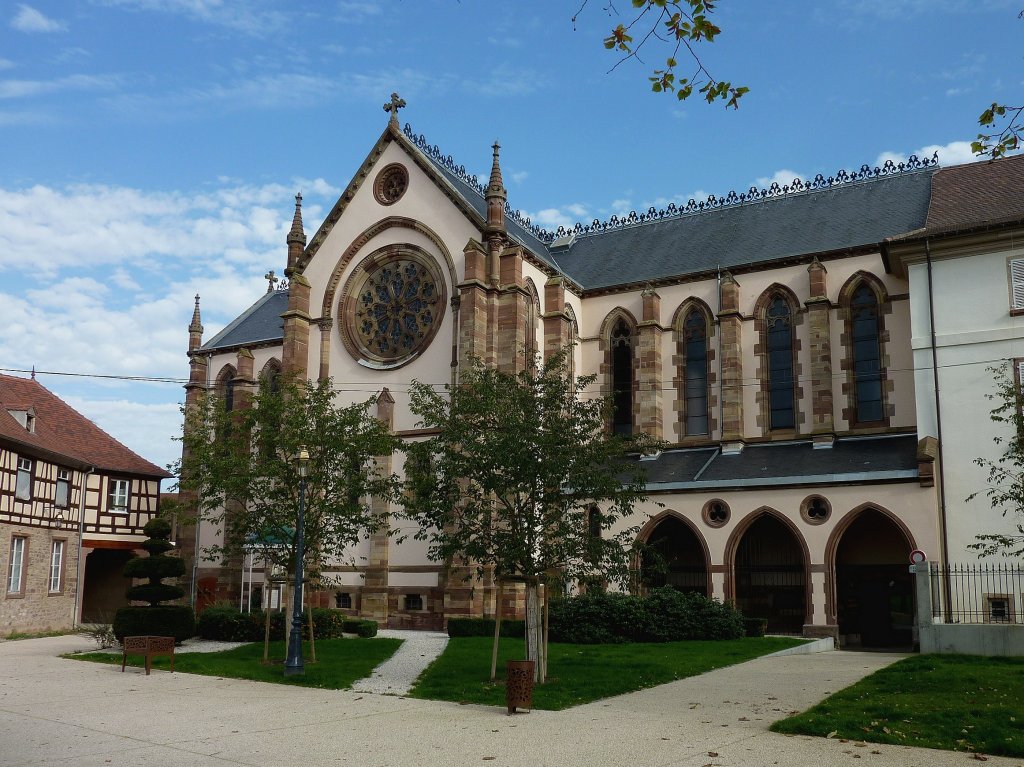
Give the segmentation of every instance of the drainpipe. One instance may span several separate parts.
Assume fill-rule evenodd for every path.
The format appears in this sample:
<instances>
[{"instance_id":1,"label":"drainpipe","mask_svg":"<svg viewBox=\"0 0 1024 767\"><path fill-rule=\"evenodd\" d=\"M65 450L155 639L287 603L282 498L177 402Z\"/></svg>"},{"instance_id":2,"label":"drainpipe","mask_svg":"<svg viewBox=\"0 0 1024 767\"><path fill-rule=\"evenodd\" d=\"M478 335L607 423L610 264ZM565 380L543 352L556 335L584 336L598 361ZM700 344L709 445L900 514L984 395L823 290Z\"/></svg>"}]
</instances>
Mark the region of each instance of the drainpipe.
<instances>
[{"instance_id":1,"label":"drainpipe","mask_svg":"<svg viewBox=\"0 0 1024 767\"><path fill-rule=\"evenodd\" d=\"M924 244L927 269L929 317L936 426L938 445L938 481L940 522L940 553L944 567L949 567L946 498L944 476L944 445L942 425L939 376L938 372L933 287L933 278L929 239L925 238ZM943 595L946 613L946 622L949 623L950 595L949 578L943 578Z\"/></svg>"},{"instance_id":2,"label":"drainpipe","mask_svg":"<svg viewBox=\"0 0 1024 767\"><path fill-rule=\"evenodd\" d=\"M97 469L91 465L82 475L80 488L79 517L79 530L78 553L76 564L76 587L73 620L73 628L77 628L79 624L79 617L81 613L83 584L82 583L82 558L84 531L85 500L86 496L88 479Z\"/></svg>"}]
</instances>

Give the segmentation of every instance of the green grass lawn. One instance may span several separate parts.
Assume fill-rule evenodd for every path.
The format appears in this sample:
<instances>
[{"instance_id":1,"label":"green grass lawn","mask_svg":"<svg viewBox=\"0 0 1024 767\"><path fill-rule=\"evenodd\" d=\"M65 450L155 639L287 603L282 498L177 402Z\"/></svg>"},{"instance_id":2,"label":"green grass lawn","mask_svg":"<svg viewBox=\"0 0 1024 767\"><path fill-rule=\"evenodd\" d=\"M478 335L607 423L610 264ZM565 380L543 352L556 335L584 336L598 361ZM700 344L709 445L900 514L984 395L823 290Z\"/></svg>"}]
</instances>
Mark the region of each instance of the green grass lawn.
<instances>
[{"instance_id":1,"label":"green grass lawn","mask_svg":"<svg viewBox=\"0 0 1024 767\"><path fill-rule=\"evenodd\" d=\"M802 714L777 722L770 728L777 732L839 737L865 741L1024 757L1024 659L955 655L922 655L902 660L867 677L856 684L838 692Z\"/></svg>"},{"instance_id":2,"label":"green grass lawn","mask_svg":"<svg viewBox=\"0 0 1024 767\"><path fill-rule=\"evenodd\" d=\"M737 663L800 644L801 639L772 637L717 641L686 641L658 644L585 645L551 643L547 684L535 686L532 705L537 709L557 710L615 695L661 684ZM421 676L411 693L412 697L496 705L505 705L504 666L506 660L518 660L524 657L523 639L501 639L497 683L489 683L492 641L489 637L452 638L443 654Z\"/></svg>"},{"instance_id":3,"label":"green grass lawn","mask_svg":"<svg viewBox=\"0 0 1024 767\"><path fill-rule=\"evenodd\" d=\"M309 645L304 642L305 675L284 677L282 659L287 655L284 641L270 642L270 657L280 659L274 665L262 665L263 643L255 643L215 653L180 653L175 655L175 672L179 672L330 689L347 689L354 681L368 676L376 666L391 657L401 644L401 640L385 638L320 639L316 643L317 663L309 662ZM98 662L121 664L121 653L93 652L70 654L64 657ZM153 659L153 668L169 670L170 658L158 657ZM144 658L140 656L129 656L129 665L144 667Z\"/></svg>"}]
</instances>

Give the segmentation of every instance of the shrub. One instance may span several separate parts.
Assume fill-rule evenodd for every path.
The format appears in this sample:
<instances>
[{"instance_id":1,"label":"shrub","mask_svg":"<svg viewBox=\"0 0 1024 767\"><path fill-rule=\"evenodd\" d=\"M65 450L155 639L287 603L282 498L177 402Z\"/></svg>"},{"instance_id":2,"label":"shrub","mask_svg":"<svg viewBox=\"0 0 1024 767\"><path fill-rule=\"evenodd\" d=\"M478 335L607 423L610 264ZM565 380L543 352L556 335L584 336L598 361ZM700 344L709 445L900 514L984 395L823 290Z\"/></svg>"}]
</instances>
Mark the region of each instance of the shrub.
<instances>
[{"instance_id":1,"label":"shrub","mask_svg":"<svg viewBox=\"0 0 1024 767\"><path fill-rule=\"evenodd\" d=\"M447 625L448 637L487 636L493 637L495 628L495 620L490 618L449 618ZM513 619L502 619L501 637L525 637L525 621Z\"/></svg>"},{"instance_id":2,"label":"shrub","mask_svg":"<svg viewBox=\"0 0 1024 767\"><path fill-rule=\"evenodd\" d=\"M177 644L195 634L196 622L191 606L159 605L147 607L128 607L117 609L112 626L115 635L119 641L123 642L125 636L145 635L166 636L173 636Z\"/></svg>"},{"instance_id":3,"label":"shrub","mask_svg":"<svg viewBox=\"0 0 1024 767\"><path fill-rule=\"evenodd\" d=\"M551 603L549 628L551 641L584 644L604 644L628 642L662 642L695 639L731 639L743 636L744 626L742 616L732 607L698 594L681 592L669 587L654 590L644 597L618 593L589 593Z\"/></svg>"},{"instance_id":4,"label":"shrub","mask_svg":"<svg viewBox=\"0 0 1024 767\"><path fill-rule=\"evenodd\" d=\"M767 619L763 618L753 618L743 617L745 632L745 636L750 637L764 637L766 632L767 624Z\"/></svg>"},{"instance_id":5,"label":"shrub","mask_svg":"<svg viewBox=\"0 0 1024 767\"><path fill-rule=\"evenodd\" d=\"M208 607L199 616L199 635L205 639L224 641L251 642L262 641L264 637L266 613L262 611L243 613L234 608L225 606ZM341 638L344 633L355 633L362 637L374 637L378 627L375 621L353 618L338 610L323 608L312 608L315 635L317 639ZM290 622L292 618L290 612L287 616L282 612L273 612L270 617L270 640L280 640L284 638L286 622ZM304 639L309 640L308 612L303 614L302 633Z\"/></svg>"},{"instance_id":6,"label":"shrub","mask_svg":"<svg viewBox=\"0 0 1024 767\"><path fill-rule=\"evenodd\" d=\"M644 598L621 593L589 593L555 602L551 605L549 623L551 641L584 644L609 644L642 640L644 627L648 623L646 602Z\"/></svg>"}]
</instances>

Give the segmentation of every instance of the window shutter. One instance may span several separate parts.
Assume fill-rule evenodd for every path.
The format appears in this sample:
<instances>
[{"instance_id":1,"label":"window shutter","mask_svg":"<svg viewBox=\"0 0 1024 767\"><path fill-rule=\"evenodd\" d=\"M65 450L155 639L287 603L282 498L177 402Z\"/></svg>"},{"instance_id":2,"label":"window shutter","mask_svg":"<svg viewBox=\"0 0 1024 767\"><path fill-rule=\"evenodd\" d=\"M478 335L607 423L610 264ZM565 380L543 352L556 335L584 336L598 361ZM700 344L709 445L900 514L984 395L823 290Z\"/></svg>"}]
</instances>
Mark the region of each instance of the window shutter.
<instances>
[{"instance_id":1,"label":"window shutter","mask_svg":"<svg viewBox=\"0 0 1024 767\"><path fill-rule=\"evenodd\" d=\"M1011 285L1012 302L1011 309L1024 309L1024 259L1014 259L1009 262Z\"/></svg>"}]
</instances>

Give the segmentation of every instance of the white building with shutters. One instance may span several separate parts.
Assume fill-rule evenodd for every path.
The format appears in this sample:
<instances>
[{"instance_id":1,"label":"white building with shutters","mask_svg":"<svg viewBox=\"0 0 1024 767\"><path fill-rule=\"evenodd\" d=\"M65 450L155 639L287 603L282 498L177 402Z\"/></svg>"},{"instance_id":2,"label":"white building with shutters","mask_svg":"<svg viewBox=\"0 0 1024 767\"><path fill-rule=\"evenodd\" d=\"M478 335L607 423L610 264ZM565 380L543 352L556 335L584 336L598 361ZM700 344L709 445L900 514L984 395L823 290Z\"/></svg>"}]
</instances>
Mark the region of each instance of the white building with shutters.
<instances>
[{"instance_id":1,"label":"white building with shutters","mask_svg":"<svg viewBox=\"0 0 1024 767\"><path fill-rule=\"evenodd\" d=\"M935 176L926 227L889 242L890 269L909 278L918 434L937 436L940 453L935 472L940 501L940 524L944 524L946 552L929 553L930 558L956 563L974 560L978 554L970 548L979 533L1006 533L1024 522L993 508L985 494L988 471L975 462L979 458L998 460L1004 449L993 440L1006 432L989 415L995 403L989 397L996 392L993 368L1010 364L1019 386L1024 368L1024 218L1021 207L1024 196L1024 155L998 161L952 167Z\"/></svg>"}]
</instances>

